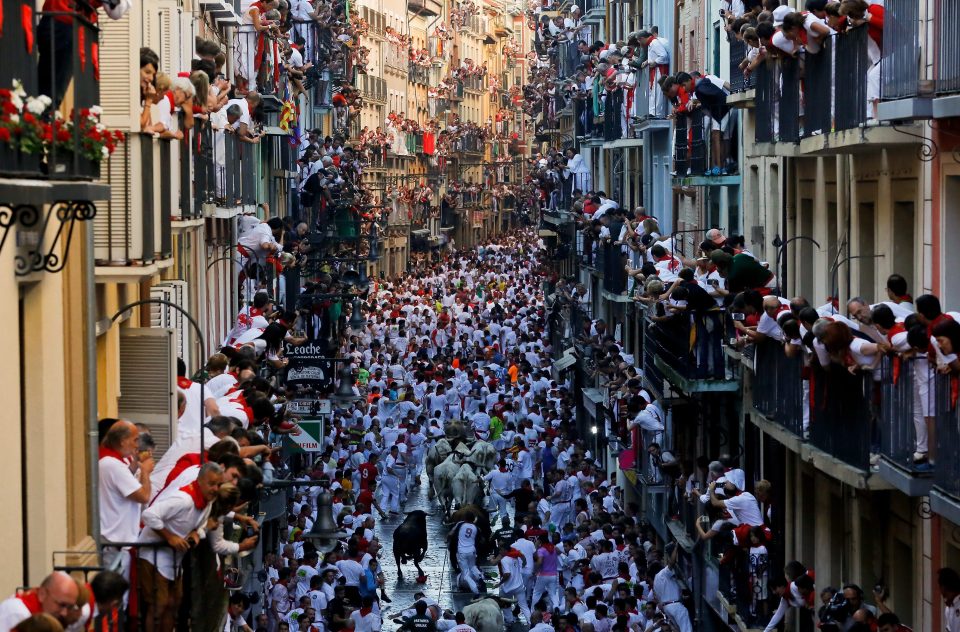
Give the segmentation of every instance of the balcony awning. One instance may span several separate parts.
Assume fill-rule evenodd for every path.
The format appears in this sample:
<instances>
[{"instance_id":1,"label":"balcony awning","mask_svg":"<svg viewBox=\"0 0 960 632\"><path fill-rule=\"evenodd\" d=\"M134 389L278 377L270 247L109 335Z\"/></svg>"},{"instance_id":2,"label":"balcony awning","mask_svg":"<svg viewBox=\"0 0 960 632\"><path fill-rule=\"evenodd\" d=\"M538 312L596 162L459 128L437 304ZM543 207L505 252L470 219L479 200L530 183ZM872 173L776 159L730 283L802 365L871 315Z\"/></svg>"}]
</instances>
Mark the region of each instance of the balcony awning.
<instances>
[{"instance_id":1,"label":"balcony awning","mask_svg":"<svg viewBox=\"0 0 960 632\"><path fill-rule=\"evenodd\" d=\"M565 350L560 358L553 362L553 369L559 373L569 368L575 364L577 360L575 349L572 347Z\"/></svg>"},{"instance_id":2,"label":"balcony awning","mask_svg":"<svg viewBox=\"0 0 960 632\"><path fill-rule=\"evenodd\" d=\"M584 397L585 408L591 416L595 418L597 415L597 408L603 405L604 399L603 392L597 388L586 388L581 391Z\"/></svg>"}]
</instances>

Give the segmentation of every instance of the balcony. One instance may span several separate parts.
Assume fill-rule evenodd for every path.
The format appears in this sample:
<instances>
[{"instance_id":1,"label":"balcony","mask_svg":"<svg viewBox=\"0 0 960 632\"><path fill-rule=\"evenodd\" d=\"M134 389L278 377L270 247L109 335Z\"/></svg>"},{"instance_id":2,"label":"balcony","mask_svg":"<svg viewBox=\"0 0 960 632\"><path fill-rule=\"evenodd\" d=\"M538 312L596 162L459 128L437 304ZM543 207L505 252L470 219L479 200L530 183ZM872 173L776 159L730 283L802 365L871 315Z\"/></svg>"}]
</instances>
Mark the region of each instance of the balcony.
<instances>
[{"instance_id":1,"label":"balcony","mask_svg":"<svg viewBox=\"0 0 960 632\"><path fill-rule=\"evenodd\" d=\"M769 59L758 67L756 73L755 113L756 121L754 154L763 156L832 155L851 152L870 151L879 146L911 145L919 142L917 137L888 126L877 125L867 105L867 74L871 66L867 54L868 36L866 26L831 36L825 40L819 53L806 55L802 76L799 61L792 59Z\"/></svg>"},{"instance_id":2,"label":"balcony","mask_svg":"<svg viewBox=\"0 0 960 632\"><path fill-rule=\"evenodd\" d=\"M470 77L465 77L462 82L464 89L474 92L481 93L485 91L486 87L486 77L472 76Z\"/></svg>"},{"instance_id":3,"label":"balcony","mask_svg":"<svg viewBox=\"0 0 960 632\"><path fill-rule=\"evenodd\" d=\"M936 422L935 426L936 462L934 473L934 486L930 493L931 509L954 523L960 522L960 447L960 408L957 404L957 375L938 375L936 379Z\"/></svg>"},{"instance_id":4,"label":"balcony","mask_svg":"<svg viewBox=\"0 0 960 632\"><path fill-rule=\"evenodd\" d=\"M111 194L107 203L99 209L94 222L94 256L98 266L108 266L102 271L98 268L98 276L114 276L120 267L131 266L133 274L146 275L156 272L155 262L171 258L171 218L174 206L172 175L178 172L172 162L171 140L157 140L150 134L130 134L128 139L105 164L102 181L110 186Z\"/></svg>"},{"instance_id":5,"label":"balcony","mask_svg":"<svg viewBox=\"0 0 960 632\"><path fill-rule=\"evenodd\" d=\"M458 142L458 147L460 151L471 153L484 153L485 143L475 134L465 134Z\"/></svg>"},{"instance_id":6,"label":"balcony","mask_svg":"<svg viewBox=\"0 0 960 632\"><path fill-rule=\"evenodd\" d=\"M408 66L408 77L410 82L426 86L430 85L429 69L425 67L410 63Z\"/></svg>"},{"instance_id":7,"label":"balcony","mask_svg":"<svg viewBox=\"0 0 960 632\"><path fill-rule=\"evenodd\" d=\"M585 99L579 99L574 101L574 110L576 119L575 124L575 129L577 137L585 140L590 139L602 139L604 128L602 117L597 123L597 118L594 111L594 103L593 98L589 97Z\"/></svg>"},{"instance_id":8,"label":"balcony","mask_svg":"<svg viewBox=\"0 0 960 632\"><path fill-rule=\"evenodd\" d=\"M932 67L928 79L922 69L920 42L926 32L926 21L921 21L920 4L911 0L891 0L885 4L885 16L898 28L885 30L883 44L883 62L881 68L881 102L879 108L879 119L887 121L900 121L960 116L960 55L958 51L957 34L960 23L960 9L954 3L936 3L932 10L934 15L927 17L934 26L933 36L926 38L932 53Z\"/></svg>"},{"instance_id":9,"label":"balcony","mask_svg":"<svg viewBox=\"0 0 960 632\"><path fill-rule=\"evenodd\" d=\"M367 74L358 75L356 84L362 95L365 99L386 104L387 96L387 85L385 79Z\"/></svg>"},{"instance_id":10,"label":"balcony","mask_svg":"<svg viewBox=\"0 0 960 632\"><path fill-rule=\"evenodd\" d=\"M498 14L489 20L495 35L502 38L509 37L513 32L513 19L507 20L504 15Z\"/></svg>"},{"instance_id":11,"label":"balcony","mask_svg":"<svg viewBox=\"0 0 960 632\"><path fill-rule=\"evenodd\" d=\"M770 340L756 344L753 359L753 376L752 384L753 404L756 411L781 428L782 432L773 433L782 444L790 442L797 446L804 436L804 415L809 413L809 399L805 397L804 383L802 378L803 366L802 353L792 358L786 356L780 343Z\"/></svg>"},{"instance_id":12,"label":"balcony","mask_svg":"<svg viewBox=\"0 0 960 632\"><path fill-rule=\"evenodd\" d=\"M408 0L407 7L408 12L412 13L419 16L424 16L435 17L441 15L443 11L443 5L437 0Z\"/></svg>"},{"instance_id":13,"label":"balcony","mask_svg":"<svg viewBox=\"0 0 960 632\"><path fill-rule=\"evenodd\" d=\"M225 26L236 26L240 24L243 11L242 3L238 0L200 0L199 6L202 11L210 16L217 25L222 24Z\"/></svg>"},{"instance_id":14,"label":"balcony","mask_svg":"<svg viewBox=\"0 0 960 632\"><path fill-rule=\"evenodd\" d=\"M725 143L730 155L715 158L712 154L711 130L705 126L705 116L703 110L695 110L690 113L678 113L674 120L674 171L673 186L735 186L740 184L741 178L736 172L738 143L734 142Z\"/></svg>"},{"instance_id":15,"label":"balcony","mask_svg":"<svg viewBox=\"0 0 960 632\"><path fill-rule=\"evenodd\" d=\"M734 107L752 107L755 98L756 76L752 75L745 77L740 67L741 62L746 58L747 46L743 41L732 38L729 43L729 81L732 93L728 97L727 102Z\"/></svg>"},{"instance_id":16,"label":"balcony","mask_svg":"<svg viewBox=\"0 0 960 632\"><path fill-rule=\"evenodd\" d=\"M606 2L603 0L576 0L581 9L584 21L588 23L594 22L598 24L605 19L606 11Z\"/></svg>"},{"instance_id":17,"label":"balcony","mask_svg":"<svg viewBox=\"0 0 960 632\"><path fill-rule=\"evenodd\" d=\"M32 13L33 3L5 0L7 15L19 17L16 26L4 31L0 46L4 62L0 67L0 88L10 90L18 80L26 94L25 101L43 95L53 98L54 103L41 113L20 110L20 124L14 129L8 129L10 140L0 142L0 176L42 178L53 180L94 180L99 176L100 162L84 157L84 129L91 125L84 114L88 108L100 105L100 89L98 71L93 60L97 59L100 31L96 24L85 18L90 10L84 2L78 2L79 11ZM54 24L72 31L74 46L83 48L66 63L60 63L55 53L55 37L44 36L48 31L46 24ZM69 130L66 138L52 143L42 141L42 126L54 124L54 111L66 103L67 119L55 122ZM27 19L28 31L21 27L20 17ZM28 117L33 117L34 125L28 124ZM36 27L38 18L44 28Z\"/></svg>"},{"instance_id":18,"label":"balcony","mask_svg":"<svg viewBox=\"0 0 960 632\"><path fill-rule=\"evenodd\" d=\"M687 316L676 316L664 322L654 322L651 310L647 309L644 318L644 359L645 377L648 365L655 371L647 379L655 389L662 379L661 396L668 383L675 389L687 394L714 392L737 392L740 387L738 376L729 366L724 350L729 325L726 313L721 311L711 311Z\"/></svg>"},{"instance_id":19,"label":"balcony","mask_svg":"<svg viewBox=\"0 0 960 632\"><path fill-rule=\"evenodd\" d=\"M815 365L804 370L801 359L786 358L781 344L769 342L744 349L742 363L751 370L750 390L757 415L750 416L753 423L803 459L833 477L859 489L889 489L894 486L884 478L871 475L870 458L872 433L882 433L887 422L882 420L881 383L874 382L872 372L851 373L837 364L825 369ZM754 360L748 359L752 351Z\"/></svg>"},{"instance_id":20,"label":"balcony","mask_svg":"<svg viewBox=\"0 0 960 632\"><path fill-rule=\"evenodd\" d=\"M623 120L622 112L624 100L624 92L621 88L617 90L607 91L604 99L603 110L604 114L603 133L603 139L608 142L618 140L624 137Z\"/></svg>"},{"instance_id":21,"label":"balcony","mask_svg":"<svg viewBox=\"0 0 960 632\"><path fill-rule=\"evenodd\" d=\"M926 357L905 359L895 358L885 358L882 368L882 390L880 428L881 450L880 474L903 493L913 496L924 496L929 493L932 483L932 472L929 467L917 466L913 461L916 437L915 415L920 424L925 424L922 412L920 395L916 388L915 375L917 371L932 371ZM935 404L935 384L931 383L928 396L932 399L928 404Z\"/></svg>"}]
</instances>

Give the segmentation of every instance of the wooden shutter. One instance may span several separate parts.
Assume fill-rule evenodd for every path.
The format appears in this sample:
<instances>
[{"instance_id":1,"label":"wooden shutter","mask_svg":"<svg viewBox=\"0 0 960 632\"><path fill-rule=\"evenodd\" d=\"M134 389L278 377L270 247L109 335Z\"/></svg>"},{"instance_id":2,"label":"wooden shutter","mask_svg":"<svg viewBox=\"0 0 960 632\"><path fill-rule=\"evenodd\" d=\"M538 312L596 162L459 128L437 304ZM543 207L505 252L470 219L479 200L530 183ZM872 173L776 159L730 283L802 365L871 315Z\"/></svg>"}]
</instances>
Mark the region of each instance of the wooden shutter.
<instances>
[{"instance_id":1,"label":"wooden shutter","mask_svg":"<svg viewBox=\"0 0 960 632\"><path fill-rule=\"evenodd\" d=\"M176 338L175 347L176 355L184 360L189 370L191 366L191 342L193 335L189 322L181 312L168 306L154 304L150 305L150 327L174 329ZM151 298L156 298L170 302L189 312L189 288L186 281L178 280L172 280L155 284L150 288Z\"/></svg>"},{"instance_id":2,"label":"wooden shutter","mask_svg":"<svg viewBox=\"0 0 960 632\"><path fill-rule=\"evenodd\" d=\"M160 328L125 328L121 330L120 347L120 394L118 412L121 417L137 423L142 423L149 427L157 446L155 457L159 459L169 446L176 433L177 403L175 385L176 361L173 330Z\"/></svg>"},{"instance_id":3,"label":"wooden shutter","mask_svg":"<svg viewBox=\"0 0 960 632\"><path fill-rule=\"evenodd\" d=\"M139 91L139 50L142 43L140 17L142 3L135 3L121 20L103 19L99 21L100 32L99 47L100 79L100 100L103 111L102 121L107 127L128 131L139 131L140 96Z\"/></svg>"}]
</instances>

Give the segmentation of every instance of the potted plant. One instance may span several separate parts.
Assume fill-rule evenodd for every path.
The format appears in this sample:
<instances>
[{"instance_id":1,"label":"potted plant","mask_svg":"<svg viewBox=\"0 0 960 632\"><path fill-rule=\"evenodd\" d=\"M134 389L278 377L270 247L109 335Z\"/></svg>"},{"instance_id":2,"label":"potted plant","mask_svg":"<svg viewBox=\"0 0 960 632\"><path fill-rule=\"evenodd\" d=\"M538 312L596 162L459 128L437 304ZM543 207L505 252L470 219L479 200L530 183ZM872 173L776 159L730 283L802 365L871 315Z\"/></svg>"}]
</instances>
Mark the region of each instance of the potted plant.
<instances>
[{"instance_id":1,"label":"potted plant","mask_svg":"<svg viewBox=\"0 0 960 632\"><path fill-rule=\"evenodd\" d=\"M0 172L18 175L40 176L40 159L44 149L42 117L53 101L45 95L35 96L28 96L20 80L14 80L11 89L0 89Z\"/></svg>"},{"instance_id":2,"label":"potted plant","mask_svg":"<svg viewBox=\"0 0 960 632\"><path fill-rule=\"evenodd\" d=\"M71 112L71 117L64 119L60 113L56 112L52 121L45 129L45 139L48 145L48 162L51 166L51 174L71 177L98 178L100 162L107 159L125 139L124 133L118 130L109 130L100 122L101 108L97 105Z\"/></svg>"}]
</instances>

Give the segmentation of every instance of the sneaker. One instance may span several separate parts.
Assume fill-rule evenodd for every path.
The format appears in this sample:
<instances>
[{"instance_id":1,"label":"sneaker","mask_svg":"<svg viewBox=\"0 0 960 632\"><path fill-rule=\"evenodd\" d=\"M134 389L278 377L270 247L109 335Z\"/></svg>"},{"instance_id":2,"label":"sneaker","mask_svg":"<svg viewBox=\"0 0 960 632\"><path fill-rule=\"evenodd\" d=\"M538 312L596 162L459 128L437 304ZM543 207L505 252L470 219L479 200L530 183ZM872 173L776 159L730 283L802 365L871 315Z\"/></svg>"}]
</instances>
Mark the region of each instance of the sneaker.
<instances>
[{"instance_id":1,"label":"sneaker","mask_svg":"<svg viewBox=\"0 0 960 632\"><path fill-rule=\"evenodd\" d=\"M912 459L914 464L924 463L928 461L928 457L927 453L913 452Z\"/></svg>"},{"instance_id":2,"label":"sneaker","mask_svg":"<svg viewBox=\"0 0 960 632\"><path fill-rule=\"evenodd\" d=\"M922 462L915 462L913 466L913 470L917 472L931 472L934 468L932 464L928 461L924 461Z\"/></svg>"},{"instance_id":3,"label":"sneaker","mask_svg":"<svg viewBox=\"0 0 960 632\"><path fill-rule=\"evenodd\" d=\"M878 466L880 459L880 455L875 453L871 453L869 457L869 462L871 466Z\"/></svg>"}]
</instances>

